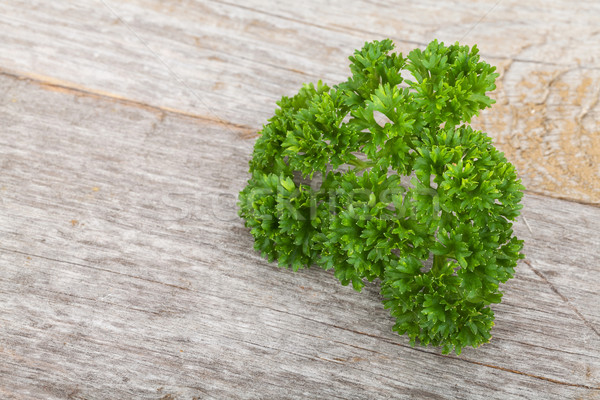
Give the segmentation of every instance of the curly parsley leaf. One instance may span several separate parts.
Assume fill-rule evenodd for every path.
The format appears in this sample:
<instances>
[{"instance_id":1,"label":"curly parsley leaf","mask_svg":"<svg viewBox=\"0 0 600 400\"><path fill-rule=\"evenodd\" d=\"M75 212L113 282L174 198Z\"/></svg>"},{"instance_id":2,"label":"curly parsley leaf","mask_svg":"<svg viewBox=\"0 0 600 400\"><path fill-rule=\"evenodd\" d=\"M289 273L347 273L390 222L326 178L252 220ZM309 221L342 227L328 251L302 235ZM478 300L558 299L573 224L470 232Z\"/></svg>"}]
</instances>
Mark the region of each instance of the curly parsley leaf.
<instances>
[{"instance_id":1,"label":"curly parsley leaf","mask_svg":"<svg viewBox=\"0 0 600 400\"><path fill-rule=\"evenodd\" d=\"M282 98L274 115L263 128L255 146L250 168L251 178L239 196L239 212L255 239L255 249L270 260L295 270L317 264L326 269L332 269L341 283L360 291L367 281L380 280L384 305L396 319L394 330L409 337L412 344L441 346L444 353L488 342L495 317L490 305L502 301L499 286L513 276L523 245L513 234L512 223L519 214L523 188L514 168L494 146L486 134L472 129L467 123L483 109L495 103L486 93L495 89L496 69L480 59L477 48L432 42L423 50L415 49L406 57L391 52L395 45L387 39L368 43L349 58L351 75L346 82L330 87L322 83L304 85L295 96Z\"/></svg>"}]
</instances>

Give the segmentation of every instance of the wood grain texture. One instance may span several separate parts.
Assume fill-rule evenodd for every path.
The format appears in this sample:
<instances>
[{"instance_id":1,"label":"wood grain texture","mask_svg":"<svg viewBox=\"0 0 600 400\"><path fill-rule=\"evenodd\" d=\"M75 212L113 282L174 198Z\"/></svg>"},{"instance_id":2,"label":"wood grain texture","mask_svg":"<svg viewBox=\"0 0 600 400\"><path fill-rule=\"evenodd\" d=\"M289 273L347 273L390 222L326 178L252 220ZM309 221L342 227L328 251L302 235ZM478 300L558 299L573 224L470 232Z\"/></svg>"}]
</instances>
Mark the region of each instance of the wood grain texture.
<instances>
[{"instance_id":1,"label":"wood grain texture","mask_svg":"<svg viewBox=\"0 0 600 400\"><path fill-rule=\"evenodd\" d=\"M515 278L504 285L504 302L497 307L493 342L478 349L466 349L461 356L442 356L436 348L410 348L407 339L391 332L393 321L382 307L376 282L360 293L340 285L331 272L315 268L294 273L265 262L252 250L252 238L236 216L235 198L247 179L246 168L253 142L244 129L141 104L67 89L51 90L30 80L0 74L2 132L0 136L0 392L5 399L238 399L276 398L347 399L600 399L600 314L598 310L600 271L593 261L600 259L600 208L527 194L522 218L516 225L517 234L526 240L527 261L520 264Z\"/></svg>"},{"instance_id":2,"label":"wood grain texture","mask_svg":"<svg viewBox=\"0 0 600 400\"><path fill-rule=\"evenodd\" d=\"M600 30L600 3L593 1L551 1L483 0L465 3L453 0L412 2L354 1L350 3L340 0L299 2L252 0L241 3L215 0L161 2L157 0L84 0L61 2L11 0L0 3L0 69L13 75L29 77L45 85L108 96L243 127L249 135L257 131L272 113L275 101L284 94L293 95L303 82L322 80L333 84L347 78L347 56L366 41L390 36L404 53L433 39L479 45L485 59L498 66L502 74L495 96L499 104L482 114L474 125L488 132L519 170L528 191L600 205L600 102Z\"/></svg>"},{"instance_id":3,"label":"wood grain texture","mask_svg":"<svg viewBox=\"0 0 600 400\"><path fill-rule=\"evenodd\" d=\"M600 208L527 194L522 217L516 225L517 234L526 241L526 259L505 287L504 303L497 305L493 342L478 349L466 349L461 356L442 356L436 348L411 348L406 339L391 332L393 321L382 307L376 282L360 293L340 285L331 272L314 269L294 273L265 262L252 251L252 238L236 215L235 199L244 182L254 136L282 94L293 94L303 82L321 79L334 84L347 76L347 55L367 40L391 37L404 53L436 37L447 42L477 43L487 61L500 66L498 104L474 123L489 132L519 170L530 192L600 204L598 22L600 7L597 2L537 1L349 2L201 1L111 0L55 2L9 0L0 3L0 367L0 399L233 399L238 398L393 399L600 399L600 234Z\"/></svg>"}]
</instances>

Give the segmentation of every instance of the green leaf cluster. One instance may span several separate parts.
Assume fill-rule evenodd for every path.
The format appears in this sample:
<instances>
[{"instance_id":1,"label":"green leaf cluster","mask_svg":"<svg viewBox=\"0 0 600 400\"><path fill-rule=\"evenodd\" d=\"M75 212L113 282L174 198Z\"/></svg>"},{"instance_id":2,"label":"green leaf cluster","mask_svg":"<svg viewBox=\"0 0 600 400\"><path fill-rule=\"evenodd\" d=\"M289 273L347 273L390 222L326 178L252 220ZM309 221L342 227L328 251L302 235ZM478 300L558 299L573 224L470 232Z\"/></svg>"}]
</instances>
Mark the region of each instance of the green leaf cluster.
<instances>
[{"instance_id":1,"label":"green leaf cluster","mask_svg":"<svg viewBox=\"0 0 600 400\"><path fill-rule=\"evenodd\" d=\"M415 49L406 57L392 52L394 45L390 40L368 42L350 57L351 76L346 81L331 87L321 83L304 85L295 96L282 98L274 115L263 128L255 146L250 168L251 177L239 196L239 213L255 239L255 248L270 260L277 260L280 266L297 269L314 265L333 270L340 281L360 291L367 281L380 280L384 305L395 319L394 330L409 337L412 344L443 346L444 353L488 342L494 318L490 305L501 301L499 285L512 277L518 259L522 258L522 242L513 235L512 223L519 214L523 187L513 167L494 146L486 134L472 129L467 123L483 109L495 103L486 93L495 89L496 69L480 59L476 46L445 45L434 40L423 50Z\"/></svg>"}]
</instances>

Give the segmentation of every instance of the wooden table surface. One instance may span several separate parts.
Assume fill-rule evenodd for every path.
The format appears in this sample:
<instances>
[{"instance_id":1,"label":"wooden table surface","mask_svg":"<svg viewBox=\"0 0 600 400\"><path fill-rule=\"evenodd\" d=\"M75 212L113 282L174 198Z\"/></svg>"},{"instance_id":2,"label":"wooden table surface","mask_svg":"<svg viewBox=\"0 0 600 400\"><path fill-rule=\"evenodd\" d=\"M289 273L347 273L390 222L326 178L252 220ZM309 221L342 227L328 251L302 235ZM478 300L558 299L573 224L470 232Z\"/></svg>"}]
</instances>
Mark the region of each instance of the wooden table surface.
<instances>
[{"instance_id":1,"label":"wooden table surface","mask_svg":"<svg viewBox=\"0 0 600 400\"><path fill-rule=\"evenodd\" d=\"M0 5L0 399L600 399L600 1L429 0L418 2L349 1L199 1L117 0L41 1L5 0ZM248 178L247 165L256 135L273 111L278 97L294 94L302 83L321 80L334 84L348 77L347 56L368 40L391 38L403 54L436 38L447 43L477 44L485 60L499 67L500 75L495 105L473 123L487 132L518 170L527 189L522 216L515 225L516 234L526 241L526 257L504 289L503 303L495 306L496 320L491 344L444 357L438 348L411 347L407 339L392 332L393 320L383 308L376 282L360 293L339 284L332 272L314 268L295 273L267 262L254 253L252 237L236 214L236 196Z\"/></svg>"}]
</instances>

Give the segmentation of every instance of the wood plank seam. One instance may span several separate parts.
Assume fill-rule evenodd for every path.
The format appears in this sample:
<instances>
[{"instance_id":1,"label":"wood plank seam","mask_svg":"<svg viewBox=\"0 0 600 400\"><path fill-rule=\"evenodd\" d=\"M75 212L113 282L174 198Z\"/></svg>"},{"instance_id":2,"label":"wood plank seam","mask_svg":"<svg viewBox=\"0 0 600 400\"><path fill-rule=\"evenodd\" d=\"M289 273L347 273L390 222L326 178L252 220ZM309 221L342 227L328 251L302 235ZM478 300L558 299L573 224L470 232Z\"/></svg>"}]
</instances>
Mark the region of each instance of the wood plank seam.
<instances>
[{"instance_id":1,"label":"wood plank seam","mask_svg":"<svg viewBox=\"0 0 600 400\"><path fill-rule=\"evenodd\" d=\"M516 340L511 338L505 337L494 337L493 340L496 341L509 341L507 342L517 343L523 346L532 346L531 344L520 340ZM580 352L574 352L566 350L561 350L563 353L568 354L575 356L583 356L586 355ZM535 347L544 349L545 350L549 352L557 351L555 350L557 349L546 346L544 346L537 344L536 343ZM599 357L595 357L595 358L600 360L600 355Z\"/></svg>"},{"instance_id":2,"label":"wood plank seam","mask_svg":"<svg viewBox=\"0 0 600 400\"><path fill-rule=\"evenodd\" d=\"M142 280L151 283L158 284L185 291L190 291L190 289L185 287L163 282L145 278L134 275L121 273L122 272L114 271L109 269L101 268L65 260L61 260L32 253L24 252L17 250L0 247L0 251L9 252L37 258L55 262L64 263L75 266L83 268L101 271L124 276L131 278L136 279Z\"/></svg>"},{"instance_id":3,"label":"wood plank seam","mask_svg":"<svg viewBox=\"0 0 600 400\"><path fill-rule=\"evenodd\" d=\"M160 55L150 47L149 43L145 40L111 7L107 4L105 0L100 0L105 7L116 17L118 21L128 29L143 45L153 56L156 59L164 66L172 77L184 88L190 93L213 115L217 122L229 129L227 124L201 96L186 83L184 79L180 77Z\"/></svg>"},{"instance_id":4,"label":"wood plank seam","mask_svg":"<svg viewBox=\"0 0 600 400\"><path fill-rule=\"evenodd\" d=\"M100 91L85 87L81 87L70 82L56 82L54 78L37 76L33 77L28 74L14 72L0 69L0 75L12 78L16 80L25 81L35 84L47 90L51 90L79 96L109 100L121 104L148 110L153 112L160 113L160 120L164 119L165 114L176 115L206 121L234 129L238 131L237 135L242 139L253 139L258 137L258 132L251 127L221 120L216 120L210 117L167 107L157 106L133 99L123 97L112 93ZM564 196L556 195L551 196L546 193L528 189L523 192L530 194L534 194L542 197L553 198L590 206L600 207L600 203L594 202L590 202L574 198Z\"/></svg>"},{"instance_id":5,"label":"wood plank seam","mask_svg":"<svg viewBox=\"0 0 600 400\"><path fill-rule=\"evenodd\" d=\"M524 193L536 195L541 197L552 198L566 201L579 204L600 208L600 202L591 202L583 200L557 194L551 196L547 193L529 189L524 189Z\"/></svg>"},{"instance_id":6,"label":"wood plank seam","mask_svg":"<svg viewBox=\"0 0 600 400\"><path fill-rule=\"evenodd\" d=\"M491 8L483 14L481 18L470 27L466 33L462 35L458 41L458 42L462 42L462 40L472 32L486 17L489 14L495 9L502 0L497 0Z\"/></svg>"},{"instance_id":7,"label":"wood plank seam","mask_svg":"<svg viewBox=\"0 0 600 400\"><path fill-rule=\"evenodd\" d=\"M528 260L524 260L524 263L529 266L530 269L546 283L555 294L559 296L576 315L584 322L586 326L590 329L600 338L600 333L581 313L569 300L569 299L562 294L545 276L542 272L535 268L532 263Z\"/></svg>"},{"instance_id":8,"label":"wood plank seam","mask_svg":"<svg viewBox=\"0 0 600 400\"><path fill-rule=\"evenodd\" d=\"M392 345L404 348L412 351L416 351L431 355L438 357L446 357L465 362L507 372L545 381L560 385L575 387L596 391L600 391L600 387L572 383L546 377L491 364L454 356L446 356L423 349L396 342L384 337L348 328L334 324L310 318L283 310L275 309L271 307L264 307L275 312L281 313L304 319L316 323L321 324L356 334L374 338ZM135 279L139 279L153 283L164 285L188 291L188 288L139 277L134 275L125 274L101 268L93 267L78 263L56 259L11 249L1 248L0 246L0 250L61 263L64 263L80 267L95 269L127 276ZM540 276L572 309L573 306L558 293L552 285L542 275ZM580 318L597 333L597 332L577 310L576 312ZM321 357L316 358L329 362L340 363L340 361ZM265 346L254 343L248 343L248 344L260 346ZM295 355L301 356L300 353ZM133 309L137 311L143 310ZM531 269L536 272L533 268Z\"/></svg>"},{"instance_id":9,"label":"wood plank seam","mask_svg":"<svg viewBox=\"0 0 600 400\"><path fill-rule=\"evenodd\" d=\"M372 334L355 330L334 324L332 324L281 310L270 309L274 311L298 317L314 322L322 324L338 329L361 335L368 336L395 346L432 355L438 357L449 358L486 367L516 374L542 380L561 385L582 388L596 391L600 391L600 386L596 387L592 386L571 383L528 373L512 369L464 358L451 355L444 355L432 352L425 349L404 344L392 341L387 338Z\"/></svg>"},{"instance_id":10,"label":"wood plank seam","mask_svg":"<svg viewBox=\"0 0 600 400\"><path fill-rule=\"evenodd\" d=\"M462 361L467 361L475 364L505 371L538 379L561 385L581 388L588 389L594 391L600 391L600 386L596 387L587 385L575 384L554 379L536 375L530 374L515 370L508 369L503 367L492 365L487 364L472 360L467 360L456 357L450 357Z\"/></svg>"},{"instance_id":11,"label":"wood plank seam","mask_svg":"<svg viewBox=\"0 0 600 400\"><path fill-rule=\"evenodd\" d=\"M250 127L212 118L208 116L192 113L185 111L171 108L152 105L137 100L124 97L116 94L79 86L72 83L62 81L58 82L54 79L49 77L33 76L30 74L16 72L0 69L0 75L22 81L26 81L39 86L47 90L51 90L73 95L106 100L129 106L143 109L161 114L160 118L164 118L164 114L172 114L214 123L225 127L228 129L235 129L239 131L238 136L244 139L255 137L254 130Z\"/></svg>"},{"instance_id":12,"label":"wood plank seam","mask_svg":"<svg viewBox=\"0 0 600 400\"><path fill-rule=\"evenodd\" d=\"M365 35L370 38L381 37L380 33L353 27L352 29L337 25L329 25L329 26L318 24L300 19L277 14L275 13L221 0L209 0L209 2L215 3L237 8L280 19L313 27L328 31L333 31L347 33L360 33ZM485 58L504 60L510 60L514 62L552 66L569 66L573 64L560 63L506 56L494 55L481 52L480 54ZM394 42L401 43L412 44L423 47L427 46L428 42L424 42L404 39L389 35L385 38L391 38ZM577 66L578 68L590 70L600 70L600 66L596 67Z\"/></svg>"}]
</instances>

